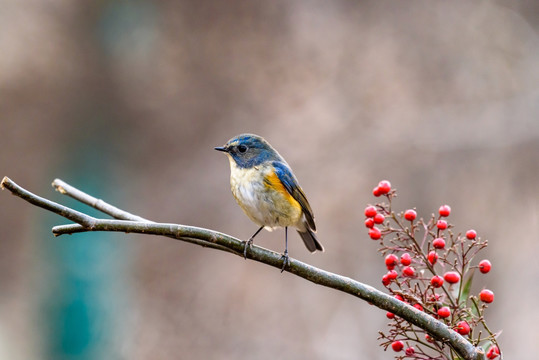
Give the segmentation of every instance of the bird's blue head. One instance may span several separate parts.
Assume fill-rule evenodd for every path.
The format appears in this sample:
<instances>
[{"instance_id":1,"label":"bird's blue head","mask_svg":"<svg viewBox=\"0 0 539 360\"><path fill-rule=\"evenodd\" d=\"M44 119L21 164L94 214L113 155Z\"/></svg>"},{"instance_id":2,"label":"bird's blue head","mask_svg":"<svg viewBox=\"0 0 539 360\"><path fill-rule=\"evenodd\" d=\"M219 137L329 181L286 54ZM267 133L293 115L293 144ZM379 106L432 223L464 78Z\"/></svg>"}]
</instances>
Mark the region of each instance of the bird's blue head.
<instances>
[{"instance_id":1,"label":"bird's blue head","mask_svg":"<svg viewBox=\"0 0 539 360\"><path fill-rule=\"evenodd\" d=\"M249 168L268 161L281 160L281 156L277 152L265 139L257 135L251 134L241 134L231 139L222 147L216 147L215 150L222 151L228 154L235 162L238 167L243 168Z\"/></svg>"}]
</instances>

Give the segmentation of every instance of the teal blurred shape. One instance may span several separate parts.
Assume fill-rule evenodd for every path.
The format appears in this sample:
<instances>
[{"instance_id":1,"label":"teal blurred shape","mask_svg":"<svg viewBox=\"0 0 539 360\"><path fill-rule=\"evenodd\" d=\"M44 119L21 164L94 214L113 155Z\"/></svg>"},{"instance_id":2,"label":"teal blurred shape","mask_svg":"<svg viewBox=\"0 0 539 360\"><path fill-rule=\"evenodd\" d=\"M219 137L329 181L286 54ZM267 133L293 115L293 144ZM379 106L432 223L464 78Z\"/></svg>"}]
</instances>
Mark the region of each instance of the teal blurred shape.
<instances>
[{"instance_id":1,"label":"teal blurred shape","mask_svg":"<svg viewBox=\"0 0 539 360\"><path fill-rule=\"evenodd\" d=\"M77 293L75 298L64 307L59 309L59 314L62 321L57 324L60 328L58 332L59 335L60 347L56 350L66 355L81 354L92 344L93 338L92 324L90 318L92 312L88 305L88 299L87 292L83 291ZM83 287L74 280L74 286Z\"/></svg>"},{"instance_id":2,"label":"teal blurred shape","mask_svg":"<svg viewBox=\"0 0 539 360\"><path fill-rule=\"evenodd\" d=\"M49 213L40 213L42 217L35 236L37 244L41 275L37 308L39 316L44 358L59 360L87 360L120 358L114 339L122 338L121 331L126 328L125 321L127 292L129 288L125 273L129 263L129 250L121 234L98 232L79 233L55 238L50 231L52 226L70 222L57 215ZM59 148L58 152L64 155L61 165L56 167L50 179L57 177L96 197L103 198L112 203L121 203L122 189L115 186L115 169L121 161L117 151L123 147L117 133L122 131L120 123L111 121L112 117L98 99L87 99L88 104L73 123L72 137ZM70 207L97 217L110 217L59 193L55 193L52 199Z\"/></svg>"},{"instance_id":3,"label":"teal blurred shape","mask_svg":"<svg viewBox=\"0 0 539 360\"><path fill-rule=\"evenodd\" d=\"M69 222L56 215L40 213L35 235L38 260L39 282L35 299L41 339L43 346L43 358L59 360L85 360L121 358L114 339L121 338L120 332L126 328L124 317L129 286L125 274L128 263L128 247L119 239L122 235L106 233L82 233L54 238L50 232L52 226ZM81 95L78 103L70 104L71 108L68 136L58 149L57 159L61 159L50 175L50 179L57 177L92 195L103 198L112 203L121 203L121 188L110 189L110 184L118 184L114 180L114 169L124 160L117 151L125 151L122 141L126 123L117 118L116 105L111 98L110 83L100 78L96 89L81 87ZM140 0L95 2L97 14L93 31L97 38L96 49L101 58L120 56L130 60L149 57L154 39L157 10L152 2ZM80 211L101 217L109 217L60 194L55 200ZM106 61L95 66L98 70Z\"/></svg>"}]
</instances>

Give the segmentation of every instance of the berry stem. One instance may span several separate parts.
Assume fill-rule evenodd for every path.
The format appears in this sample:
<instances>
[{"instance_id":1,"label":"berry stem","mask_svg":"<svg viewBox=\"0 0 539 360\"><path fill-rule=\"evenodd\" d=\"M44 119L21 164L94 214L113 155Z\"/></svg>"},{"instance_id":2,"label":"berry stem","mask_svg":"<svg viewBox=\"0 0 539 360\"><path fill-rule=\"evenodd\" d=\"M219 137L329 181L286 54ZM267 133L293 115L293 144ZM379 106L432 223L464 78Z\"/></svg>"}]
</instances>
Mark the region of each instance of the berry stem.
<instances>
[{"instance_id":1,"label":"berry stem","mask_svg":"<svg viewBox=\"0 0 539 360\"><path fill-rule=\"evenodd\" d=\"M424 253L422 249L413 235L413 233L411 234L409 230L404 227L394 213L391 213L391 217L397 224L400 228L408 237L412 242L414 246L416 251L423 259L423 261L431 273L433 275L437 275L433 267L428 260L428 256ZM442 289L446 294L453 307L456 307L455 302L453 298L444 285L443 284ZM426 229L428 230L428 226L427 228L425 224Z\"/></svg>"},{"instance_id":2,"label":"berry stem","mask_svg":"<svg viewBox=\"0 0 539 360\"><path fill-rule=\"evenodd\" d=\"M464 253L464 245L463 241L461 241L462 251L462 265L461 263L462 268L460 270L461 281L459 283L459 288L457 298L457 302L460 306L460 302L463 286L465 282L464 276L466 273L466 269L468 266L468 262ZM473 270L472 272L467 279L469 279L474 276L473 275ZM467 299L463 300L466 304L467 300Z\"/></svg>"},{"instance_id":3,"label":"berry stem","mask_svg":"<svg viewBox=\"0 0 539 360\"><path fill-rule=\"evenodd\" d=\"M489 335L488 340L490 340L493 344L497 346L499 350L500 347L497 342L496 338L497 334L493 333L488 326L485 321L483 315L482 317L482 313L479 319L480 322L488 333ZM471 299L475 307L478 311L478 313L480 313L479 306L475 297L471 297ZM482 335L480 331L479 336ZM480 341L478 337L478 339L478 344Z\"/></svg>"},{"instance_id":4,"label":"berry stem","mask_svg":"<svg viewBox=\"0 0 539 360\"><path fill-rule=\"evenodd\" d=\"M412 327L411 331L412 331L415 337L414 341L434 351L438 351L439 350L438 348L433 346L421 339L417 332L415 328ZM421 332L426 334L426 332L423 331ZM423 351L422 351L423 353L425 352Z\"/></svg>"}]
</instances>

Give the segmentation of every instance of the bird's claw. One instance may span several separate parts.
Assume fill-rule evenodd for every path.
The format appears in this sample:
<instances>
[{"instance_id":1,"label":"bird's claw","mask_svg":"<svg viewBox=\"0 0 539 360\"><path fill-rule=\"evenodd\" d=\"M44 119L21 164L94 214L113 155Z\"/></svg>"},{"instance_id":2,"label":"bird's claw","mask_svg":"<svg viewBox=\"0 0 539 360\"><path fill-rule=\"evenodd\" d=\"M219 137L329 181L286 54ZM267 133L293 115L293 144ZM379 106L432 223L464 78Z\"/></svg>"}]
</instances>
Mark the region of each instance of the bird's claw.
<instances>
[{"instance_id":1,"label":"bird's claw","mask_svg":"<svg viewBox=\"0 0 539 360\"><path fill-rule=\"evenodd\" d=\"M285 251L281 258L283 259L283 264L281 269L281 273L285 270L286 266L290 266L290 259L288 253L288 251Z\"/></svg>"},{"instance_id":2,"label":"bird's claw","mask_svg":"<svg viewBox=\"0 0 539 360\"><path fill-rule=\"evenodd\" d=\"M244 242L244 259L247 259L247 248L251 248L252 247L253 239L254 238L250 238L250 239Z\"/></svg>"}]
</instances>

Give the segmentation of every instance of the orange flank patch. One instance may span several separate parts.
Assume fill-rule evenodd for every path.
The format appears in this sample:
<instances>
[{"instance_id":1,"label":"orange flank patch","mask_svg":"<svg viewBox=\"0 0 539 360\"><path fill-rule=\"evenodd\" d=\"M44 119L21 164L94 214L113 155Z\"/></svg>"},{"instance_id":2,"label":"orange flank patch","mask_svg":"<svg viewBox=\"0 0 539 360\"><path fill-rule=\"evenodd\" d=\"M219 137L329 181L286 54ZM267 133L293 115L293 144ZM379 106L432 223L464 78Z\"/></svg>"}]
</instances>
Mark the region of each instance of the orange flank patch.
<instances>
[{"instance_id":1,"label":"orange flank patch","mask_svg":"<svg viewBox=\"0 0 539 360\"><path fill-rule=\"evenodd\" d=\"M298 210L301 210L301 206L298 201L294 199L292 195L286 189L278 177L274 172L272 172L264 178L264 182L266 187L270 187L282 194L285 199L287 200L290 205Z\"/></svg>"}]
</instances>

